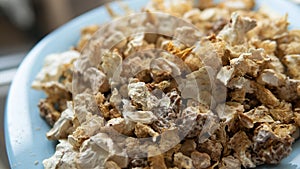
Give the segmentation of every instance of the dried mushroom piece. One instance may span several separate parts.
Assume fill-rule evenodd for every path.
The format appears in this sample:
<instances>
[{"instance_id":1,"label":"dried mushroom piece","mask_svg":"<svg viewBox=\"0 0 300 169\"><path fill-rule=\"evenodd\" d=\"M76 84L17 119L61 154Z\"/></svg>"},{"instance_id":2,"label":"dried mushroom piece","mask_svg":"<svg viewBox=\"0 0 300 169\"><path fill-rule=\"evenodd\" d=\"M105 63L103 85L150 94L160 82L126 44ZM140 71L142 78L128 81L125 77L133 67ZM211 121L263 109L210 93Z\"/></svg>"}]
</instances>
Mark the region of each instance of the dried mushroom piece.
<instances>
[{"instance_id":1,"label":"dried mushroom piece","mask_svg":"<svg viewBox=\"0 0 300 169\"><path fill-rule=\"evenodd\" d=\"M238 13L234 12L231 16L231 22L220 31L218 35L218 38L224 39L227 42L232 45L237 45L241 44L245 42L246 33L252 29L257 25L255 20L253 20L249 18L240 16Z\"/></svg>"},{"instance_id":2,"label":"dried mushroom piece","mask_svg":"<svg viewBox=\"0 0 300 169\"><path fill-rule=\"evenodd\" d=\"M249 111L244 113L240 113L239 116L240 119L242 124L246 127L249 128L253 128L255 123L270 123L275 122L271 115L270 114L270 110L264 106L259 106Z\"/></svg>"},{"instance_id":3,"label":"dried mushroom piece","mask_svg":"<svg viewBox=\"0 0 300 169\"><path fill-rule=\"evenodd\" d=\"M43 161L43 164L45 168L50 169L72 169L77 168L77 161L78 152L74 151L73 147L72 146L68 141L64 140L60 140L58 145L56 146L56 150L55 154L51 157Z\"/></svg>"},{"instance_id":4,"label":"dried mushroom piece","mask_svg":"<svg viewBox=\"0 0 300 169\"><path fill-rule=\"evenodd\" d=\"M225 156L227 157L223 157L220 164L219 163L219 168L222 169L236 169L241 168L241 162L239 160L232 156Z\"/></svg>"},{"instance_id":5,"label":"dried mushroom piece","mask_svg":"<svg viewBox=\"0 0 300 169\"><path fill-rule=\"evenodd\" d=\"M76 51L71 50L71 51L64 52L59 54L53 54L46 56L43 67L36 77L34 81L32 83L32 87L35 89L42 90L42 86L44 86L48 84L46 83L53 82L58 82L63 74L63 73L68 66L68 65L73 63L75 60L79 58L80 54Z\"/></svg>"},{"instance_id":6,"label":"dried mushroom piece","mask_svg":"<svg viewBox=\"0 0 300 169\"><path fill-rule=\"evenodd\" d=\"M287 68L288 73L292 78L300 80L300 55L296 55L296 54L294 55L288 55L284 56L283 61L283 62Z\"/></svg>"},{"instance_id":7,"label":"dried mushroom piece","mask_svg":"<svg viewBox=\"0 0 300 169\"><path fill-rule=\"evenodd\" d=\"M117 164L113 161L106 161L104 168L107 169L122 169L117 165L119 164Z\"/></svg>"},{"instance_id":8,"label":"dried mushroom piece","mask_svg":"<svg viewBox=\"0 0 300 169\"><path fill-rule=\"evenodd\" d=\"M83 145L82 145L78 154L78 158L76 162L78 167L81 168L88 168L93 169L104 168L106 161L112 160L113 161L120 167L126 167L128 164L128 159L126 154L118 147L114 144L112 139L107 135L103 133L97 133L99 134L93 136L87 140L83 142Z\"/></svg>"},{"instance_id":9,"label":"dried mushroom piece","mask_svg":"<svg viewBox=\"0 0 300 169\"><path fill-rule=\"evenodd\" d=\"M158 147L153 146L149 146L148 149L148 160L150 164L150 168L157 169L155 168L160 169L167 169L167 166L166 166L163 154L161 153Z\"/></svg>"},{"instance_id":10,"label":"dried mushroom piece","mask_svg":"<svg viewBox=\"0 0 300 169\"><path fill-rule=\"evenodd\" d=\"M72 106L72 102L68 102L68 108L62 112L60 118L54 123L53 128L50 129L50 131L48 131L46 135L48 139L53 140L55 140L66 139L70 133L71 134L74 130L73 123L72 121L74 117L74 111Z\"/></svg>"},{"instance_id":11,"label":"dried mushroom piece","mask_svg":"<svg viewBox=\"0 0 300 169\"><path fill-rule=\"evenodd\" d=\"M211 162L211 160L209 155L205 153L201 153L197 151L195 151L191 153L191 158L193 162L193 166L197 169L203 169L208 168L211 164L210 160Z\"/></svg>"},{"instance_id":12,"label":"dried mushroom piece","mask_svg":"<svg viewBox=\"0 0 300 169\"><path fill-rule=\"evenodd\" d=\"M57 111L51 102L47 101L47 99L42 99L40 100L38 105L41 117L45 118L46 122L50 125L53 126L55 123L60 117L61 113Z\"/></svg>"},{"instance_id":13,"label":"dried mushroom piece","mask_svg":"<svg viewBox=\"0 0 300 169\"><path fill-rule=\"evenodd\" d=\"M128 86L128 95L131 99L133 103L136 107L140 108L145 111L148 111L155 107L157 107L158 101L158 100L148 89L144 82L139 82L135 83L130 83Z\"/></svg>"},{"instance_id":14,"label":"dried mushroom piece","mask_svg":"<svg viewBox=\"0 0 300 169\"><path fill-rule=\"evenodd\" d=\"M255 1L253 0L227 0L217 5L220 6L222 8L228 9L232 11L241 10L251 10L255 5Z\"/></svg>"},{"instance_id":15,"label":"dried mushroom piece","mask_svg":"<svg viewBox=\"0 0 300 169\"><path fill-rule=\"evenodd\" d=\"M81 30L81 37L78 43L77 44L76 51L77 49L80 53L83 49L87 44L92 37L92 36L95 32L99 30L100 27L97 25L91 25L86 27Z\"/></svg>"},{"instance_id":16,"label":"dried mushroom piece","mask_svg":"<svg viewBox=\"0 0 300 169\"><path fill-rule=\"evenodd\" d=\"M275 132L271 125L267 124L268 123L263 123L255 129L254 133L253 142L253 149L255 153L253 158L256 163L259 164L265 164L263 163L272 164L277 164L291 152L292 148L292 144L294 140L289 134L291 133L289 132L282 132L282 130L284 131L287 129L280 129L281 127L278 128L276 124L275 123L275 128L279 129L280 130L275 133Z\"/></svg>"},{"instance_id":17,"label":"dried mushroom piece","mask_svg":"<svg viewBox=\"0 0 300 169\"><path fill-rule=\"evenodd\" d=\"M252 144L251 140L248 137L244 131L239 131L231 138L229 142L230 146L234 151L235 152L234 155L235 156L239 159L242 165L246 168L252 168L256 167L256 166L255 162L252 161L250 152L248 150Z\"/></svg>"},{"instance_id":18,"label":"dried mushroom piece","mask_svg":"<svg viewBox=\"0 0 300 169\"><path fill-rule=\"evenodd\" d=\"M180 152L175 154L174 155L174 165L180 168L190 169L194 168L193 165L193 160L189 157L184 155Z\"/></svg>"},{"instance_id":19,"label":"dried mushroom piece","mask_svg":"<svg viewBox=\"0 0 300 169\"><path fill-rule=\"evenodd\" d=\"M111 127L112 127L118 132L125 135L129 136L133 135L133 132L135 128L136 124L133 122L127 121L126 122L124 118L119 117L117 118L113 118L108 121L107 120L106 126Z\"/></svg>"},{"instance_id":20,"label":"dried mushroom piece","mask_svg":"<svg viewBox=\"0 0 300 169\"><path fill-rule=\"evenodd\" d=\"M104 120L103 118L96 115L93 115L89 113L89 114L86 115L86 119L80 126L76 128L74 132L68 136L68 141L75 147L73 148L77 148L81 147L82 143L86 140L98 133L100 130L100 128L104 126Z\"/></svg>"},{"instance_id":21,"label":"dried mushroom piece","mask_svg":"<svg viewBox=\"0 0 300 169\"><path fill-rule=\"evenodd\" d=\"M222 144L220 142L213 140L210 139L202 143L198 144L198 146L197 150L200 152L204 152L208 154L211 158L212 161L216 161L215 162L220 160L223 148Z\"/></svg>"}]
</instances>

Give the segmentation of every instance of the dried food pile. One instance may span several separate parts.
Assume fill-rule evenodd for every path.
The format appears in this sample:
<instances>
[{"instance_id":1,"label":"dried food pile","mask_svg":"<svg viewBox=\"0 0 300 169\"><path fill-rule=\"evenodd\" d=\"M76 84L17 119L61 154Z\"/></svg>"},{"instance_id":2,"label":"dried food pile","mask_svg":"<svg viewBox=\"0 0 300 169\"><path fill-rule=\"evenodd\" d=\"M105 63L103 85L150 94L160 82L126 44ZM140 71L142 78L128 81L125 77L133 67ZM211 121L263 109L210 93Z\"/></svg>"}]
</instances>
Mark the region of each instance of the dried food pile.
<instances>
[{"instance_id":1,"label":"dried food pile","mask_svg":"<svg viewBox=\"0 0 300 169\"><path fill-rule=\"evenodd\" d=\"M299 136L300 116L300 30L289 30L287 16L278 16L265 8L256 11L252 10L255 4L254 0L227 0L215 5L210 0L204 1L195 8L191 1L179 0L153 0L143 9L145 13L139 18L124 19L124 25L119 21L117 26L107 30L101 26L90 26L83 29L80 41L72 50L47 56L43 68L38 75L32 85L35 89L44 90L48 97L39 101L40 115L53 127L47 134L47 139L59 141L54 155L43 161L45 168L54 169L65 168L106 168L110 169L127 168L145 169L218 168L223 169L252 168L264 164L277 164L292 151L291 146ZM131 34L130 30L142 30L150 27L159 33L165 32L168 36L151 32ZM194 25L198 30L176 23L184 22ZM100 50L104 45L112 47L108 50ZM171 15L151 13L156 11L160 11ZM132 27L123 26L130 22ZM97 33L101 28L104 33Z\"/></svg>"}]
</instances>

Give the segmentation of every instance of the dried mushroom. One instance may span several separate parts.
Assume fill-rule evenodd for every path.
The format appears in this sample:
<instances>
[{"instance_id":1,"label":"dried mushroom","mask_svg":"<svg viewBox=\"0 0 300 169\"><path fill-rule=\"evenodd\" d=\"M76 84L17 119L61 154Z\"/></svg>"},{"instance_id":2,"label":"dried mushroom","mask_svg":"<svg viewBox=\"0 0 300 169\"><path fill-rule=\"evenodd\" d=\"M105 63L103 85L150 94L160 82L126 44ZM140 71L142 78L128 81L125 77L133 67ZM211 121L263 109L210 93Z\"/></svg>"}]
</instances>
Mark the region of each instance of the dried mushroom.
<instances>
[{"instance_id":1,"label":"dried mushroom","mask_svg":"<svg viewBox=\"0 0 300 169\"><path fill-rule=\"evenodd\" d=\"M126 17L119 16L107 5L107 9L113 18L122 18L107 25L94 25L83 28L79 42L72 50L47 56L43 67L32 84L33 88L44 91L47 97L39 102L40 114L52 128L46 135L48 139L58 141L55 152L52 157L44 160L43 164L46 169L85 168L98 169L102 168L113 169L125 168L140 169L222 169L253 168L265 164L277 164L292 151L292 145L300 135L300 30L288 30L287 15L280 17L263 7L255 11L251 11L255 6L255 0L227 0L217 3L211 0L202 0L197 4L193 4L192 0L152 0L143 9L143 13ZM125 12L129 12L127 8L123 6Z\"/></svg>"}]
</instances>

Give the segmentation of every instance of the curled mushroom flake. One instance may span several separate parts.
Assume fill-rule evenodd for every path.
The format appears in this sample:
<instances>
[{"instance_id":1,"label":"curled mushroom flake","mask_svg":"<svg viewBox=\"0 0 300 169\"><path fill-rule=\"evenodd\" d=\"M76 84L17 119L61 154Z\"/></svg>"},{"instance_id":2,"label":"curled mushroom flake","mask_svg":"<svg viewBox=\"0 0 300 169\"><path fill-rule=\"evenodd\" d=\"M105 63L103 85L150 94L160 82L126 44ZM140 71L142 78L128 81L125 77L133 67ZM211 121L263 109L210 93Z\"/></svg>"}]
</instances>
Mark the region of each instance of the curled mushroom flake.
<instances>
[{"instance_id":1,"label":"curled mushroom flake","mask_svg":"<svg viewBox=\"0 0 300 169\"><path fill-rule=\"evenodd\" d=\"M226 86L231 78L232 78L234 72L234 68L233 68L229 66L225 66L223 67L222 67L220 71L218 73L216 78L219 80Z\"/></svg>"},{"instance_id":2,"label":"curled mushroom flake","mask_svg":"<svg viewBox=\"0 0 300 169\"><path fill-rule=\"evenodd\" d=\"M272 126L266 123L264 123L260 125L260 126L256 128L254 132L253 143L253 150L255 151L254 158L257 164L265 163L272 164L277 164L285 157L289 154L291 150L291 146L294 140L289 134L291 133L289 132L283 132L281 131L286 131L286 129L280 127L278 128L275 124L275 128L279 129L279 130L275 132L272 128Z\"/></svg>"},{"instance_id":3,"label":"curled mushroom flake","mask_svg":"<svg viewBox=\"0 0 300 169\"><path fill-rule=\"evenodd\" d=\"M92 37L92 36L95 32L99 30L100 27L97 25L92 25L87 27L86 27L81 30L81 37L78 43L77 42L77 46L76 49L80 52L82 51L85 46Z\"/></svg>"},{"instance_id":4,"label":"curled mushroom flake","mask_svg":"<svg viewBox=\"0 0 300 169\"><path fill-rule=\"evenodd\" d=\"M106 161L105 166L104 165L105 169L122 169L117 165L119 164L114 163L116 162L110 161Z\"/></svg>"},{"instance_id":5,"label":"curled mushroom flake","mask_svg":"<svg viewBox=\"0 0 300 169\"><path fill-rule=\"evenodd\" d=\"M186 156L179 152L179 153L174 154L174 165L180 168L192 169L193 167L193 161L190 157Z\"/></svg>"},{"instance_id":6,"label":"curled mushroom flake","mask_svg":"<svg viewBox=\"0 0 300 169\"><path fill-rule=\"evenodd\" d=\"M155 107L156 107L158 103L158 99L150 92L144 82L139 82L135 83L130 83L128 86L128 94L130 98L131 98L133 102L137 107L141 107L142 109L146 111L150 110Z\"/></svg>"},{"instance_id":7,"label":"curled mushroom flake","mask_svg":"<svg viewBox=\"0 0 300 169\"><path fill-rule=\"evenodd\" d=\"M154 168L161 169L167 169L167 167L165 163L164 156L163 156L158 148L154 146L149 146L148 149L148 160L150 163L150 167L154 169Z\"/></svg>"},{"instance_id":8,"label":"curled mushroom flake","mask_svg":"<svg viewBox=\"0 0 300 169\"><path fill-rule=\"evenodd\" d=\"M138 138L153 137L153 139L155 142L156 138L160 135L156 132L150 127L141 123L137 123L135 127L134 134L135 132L135 134Z\"/></svg>"},{"instance_id":9,"label":"curled mushroom flake","mask_svg":"<svg viewBox=\"0 0 300 169\"><path fill-rule=\"evenodd\" d=\"M104 120L103 118L96 115L93 115L89 113L86 116L86 121L84 122L78 127L76 129L72 134L68 136L68 140L74 147L75 148L79 148L83 142L100 131L100 128L104 126Z\"/></svg>"},{"instance_id":10,"label":"curled mushroom flake","mask_svg":"<svg viewBox=\"0 0 300 169\"><path fill-rule=\"evenodd\" d=\"M292 119L294 115L293 111L292 110L292 105L283 101L284 102L281 102L279 106L271 108L269 111L271 116L275 119L273 120L278 120L284 123L289 123Z\"/></svg>"},{"instance_id":11,"label":"curled mushroom flake","mask_svg":"<svg viewBox=\"0 0 300 169\"><path fill-rule=\"evenodd\" d=\"M65 70L67 64L71 64L77 59L78 59L80 54L76 51L69 51L59 54L53 54L49 55L45 58L44 65L42 69L36 77L32 84L32 86L33 88L41 90L41 87L49 82L57 82L62 75L64 70Z\"/></svg>"},{"instance_id":12,"label":"curled mushroom flake","mask_svg":"<svg viewBox=\"0 0 300 169\"><path fill-rule=\"evenodd\" d=\"M123 112L123 115L126 120L129 120L135 122L139 122L145 124L150 124L157 120L157 117L150 111L125 111L127 112Z\"/></svg>"},{"instance_id":13,"label":"curled mushroom flake","mask_svg":"<svg viewBox=\"0 0 300 169\"><path fill-rule=\"evenodd\" d=\"M113 140L103 133L100 133L96 135L85 141L80 149L78 156L77 163L77 165L81 168L89 168L93 169L104 168L105 163L109 160L113 160L118 166L122 167L127 166L128 162L128 159L122 150L113 143Z\"/></svg>"},{"instance_id":14,"label":"curled mushroom flake","mask_svg":"<svg viewBox=\"0 0 300 169\"><path fill-rule=\"evenodd\" d=\"M300 98L299 88L300 84L300 80L298 80L286 78L284 85L281 86L277 88L276 93L277 91L278 98L282 99L283 100L291 102L292 100L296 100Z\"/></svg>"},{"instance_id":15,"label":"curled mushroom flake","mask_svg":"<svg viewBox=\"0 0 300 169\"><path fill-rule=\"evenodd\" d=\"M252 29L256 26L256 21L252 20L252 19L240 16L238 13L234 12L231 16L231 22L227 25L219 32L218 37L225 40L226 41L230 44L232 45L236 45L244 43L246 33Z\"/></svg>"},{"instance_id":16,"label":"curled mushroom flake","mask_svg":"<svg viewBox=\"0 0 300 169\"><path fill-rule=\"evenodd\" d=\"M120 118L113 118L108 121L107 120L106 126L112 127L118 132L125 135L129 136L133 135L133 132L135 128L135 123L130 121L126 121L124 120L126 119L118 117Z\"/></svg>"},{"instance_id":17,"label":"curled mushroom flake","mask_svg":"<svg viewBox=\"0 0 300 169\"><path fill-rule=\"evenodd\" d=\"M257 80L258 82L259 83L263 85L268 85L273 87L277 87L282 86L285 82L285 78L286 78L283 74L273 71L275 70L269 69L264 69L262 73L259 76Z\"/></svg>"},{"instance_id":18,"label":"curled mushroom flake","mask_svg":"<svg viewBox=\"0 0 300 169\"><path fill-rule=\"evenodd\" d=\"M66 139L68 135L72 133L74 130L72 121L74 117L74 111L72 107L72 102L68 102L68 108L62 112L61 116L60 117L55 123L53 127L46 135L48 139L53 140Z\"/></svg>"},{"instance_id":19,"label":"curled mushroom flake","mask_svg":"<svg viewBox=\"0 0 300 169\"><path fill-rule=\"evenodd\" d=\"M225 156L227 157L223 157L220 164L219 165L220 169L234 169L241 168L241 162L236 158L232 156Z\"/></svg>"},{"instance_id":20,"label":"curled mushroom flake","mask_svg":"<svg viewBox=\"0 0 300 169\"><path fill-rule=\"evenodd\" d=\"M248 152L247 151L248 147L249 149L252 143L250 139L248 137L244 131L239 131L241 132L238 132L231 138L229 143L231 148L235 151L235 154L234 154L241 162L244 167L248 168L252 168L256 167L255 162L253 162L251 158L251 154Z\"/></svg>"},{"instance_id":21,"label":"curled mushroom flake","mask_svg":"<svg viewBox=\"0 0 300 169\"><path fill-rule=\"evenodd\" d=\"M299 69L300 61L300 55L285 55L283 59L283 63L287 66L287 70L289 74L292 78L299 79L300 81L300 67Z\"/></svg>"},{"instance_id":22,"label":"curled mushroom flake","mask_svg":"<svg viewBox=\"0 0 300 169\"><path fill-rule=\"evenodd\" d=\"M211 160L209 155L205 153L201 153L197 151L195 151L191 153L191 158L193 162L194 167L197 169L203 169L207 168L211 165L210 160Z\"/></svg>"},{"instance_id":23,"label":"curled mushroom flake","mask_svg":"<svg viewBox=\"0 0 300 169\"><path fill-rule=\"evenodd\" d=\"M60 140L60 142L56 147L56 151L54 155L48 159L44 160L43 163L44 167L50 169L64 168L68 169L75 168L77 167L76 162L78 154L78 152L74 151L73 147L72 146L68 141L64 140Z\"/></svg>"},{"instance_id":24,"label":"curled mushroom flake","mask_svg":"<svg viewBox=\"0 0 300 169\"><path fill-rule=\"evenodd\" d=\"M280 102L272 92L268 89L257 83L252 81L251 84L251 85L253 88L257 98L260 102L269 107L276 107L280 105Z\"/></svg>"},{"instance_id":25,"label":"curled mushroom flake","mask_svg":"<svg viewBox=\"0 0 300 169\"><path fill-rule=\"evenodd\" d=\"M264 106L260 106L258 107L253 109L249 111L244 113L240 113L239 116L240 119L243 125L248 128L253 128L255 123L269 123L274 122L273 118L270 116L270 112L269 109Z\"/></svg>"},{"instance_id":26,"label":"curled mushroom flake","mask_svg":"<svg viewBox=\"0 0 300 169\"><path fill-rule=\"evenodd\" d=\"M208 139L208 140L200 144L198 144L198 146L197 150L200 152L204 152L206 153L211 157L212 161L219 161L222 153L223 148L221 143L219 142L214 140Z\"/></svg>"},{"instance_id":27,"label":"curled mushroom flake","mask_svg":"<svg viewBox=\"0 0 300 169\"><path fill-rule=\"evenodd\" d=\"M106 74L107 78L111 79L115 73L117 69L120 65L122 61L122 58L118 51L108 52L107 50L107 52L103 54L101 60L102 62L100 66L101 71L102 71Z\"/></svg>"},{"instance_id":28,"label":"curled mushroom flake","mask_svg":"<svg viewBox=\"0 0 300 169\"><path fill-rule=\"evenodd\" d=\"M174 46L172 42L169 42L167 46L166 50L172 54L184 60L191 52L193 48L187 48L183 50L181 50L175 46Z\"/></svg>"},{"instance_id":29,"label":"curled mushroom flake","mask_svg":"<svg viewBox=\"0 0 300 169\"><path fill-rule=\"evenodd\" d=\"M253 0L229 0L225 1L219 4L219 5L221 8L225 8L233 11L240 10L251 10L255 5L255 1Z\"/></svg>"},{"instance_id":30,"label":"curled mushroom flake","mask_svg":"<svg viewBox=\"0 0 300 169\"><path fill-rule=\"evenodd\" d=\"M71 100L71 93L67 91L67 90L64 85L61 84L53 81L54 82L49 82L41 86L41 89L45 91L47 95L47 98L40 101L39 106L38 104L40 111L40 115L45 118L47 122L51 125L55 125L53 124L58 120L60 116L62 111L64 111L67 107L67 101Z\"/></svg>"}]
</instances>

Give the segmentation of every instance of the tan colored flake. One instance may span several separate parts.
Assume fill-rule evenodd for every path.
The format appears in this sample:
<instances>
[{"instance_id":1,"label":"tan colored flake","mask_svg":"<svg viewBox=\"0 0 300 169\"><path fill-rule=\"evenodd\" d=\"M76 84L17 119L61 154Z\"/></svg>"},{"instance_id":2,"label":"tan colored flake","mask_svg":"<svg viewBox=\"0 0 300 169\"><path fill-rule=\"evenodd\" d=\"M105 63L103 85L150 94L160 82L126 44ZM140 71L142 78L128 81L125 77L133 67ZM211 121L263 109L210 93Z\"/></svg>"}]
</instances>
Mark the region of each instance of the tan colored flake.
<instances>
[{"instance_id":1,"label":"tan colored flake","mask_svg":"<svg viewBox=\"0 0 300 169\"><path fill-rule=\"evenodd\" d=\"M269 109L264 106L259 106L249 111L244 113L240 113L239 116L240 119L243 125L248 128L253 128L254 124L257 123L264 123L262 122L269 123L274 122L273 118L270 116Z\"/></svg>"},{"instance_id":2,"label":"tan colored flake","mask_svg":"<svg viewBox=\"0 0 300 169\"><path fill-rule=\"evenodd\" d=\"M253 149L256 153L256 155L255 159L259 162L261 162L271 164L277 164L291 152L291 147L294 140L294 138L293 138L289 135L290 131L284 128L280 128L282 127L280 126L285 127L280 124L273 124L273 126L267 123L262 123L261 125L256 128L254 132L253 143ZM274 132L272 128L276 129L276 135ZM290 128L293 129L294 127Z\"/></svg>"},{"instance_id":3,"label":"tan colored flake","mask_svg":"<svg viewBox=\"0 0 300 169\"><path fill-rule=\"evenodd\" d=\"M167 167L164 160L164 156L163 156L158 148L154 146L149 146L148 149L148 160L150 163L150 169L167 169Z\"/></svg>"},{"instance_id":4,"label":"tan colored flake","mask_svg":"<svg viewBox=\"0 0 300 169\"><path fill-rule=\"evenodd\" d=\"M276 107L270 108L269 113L270 111L270 115L275 119L273 120L278 120L283 123L290 123L294 115L293 111L292 110L292 104L288 103L287 103L283 101L284 102L282 102Z\"/></svg>"},{"instance_id":5,"label":"tan colored flake","mask_svg":"<svg viewBox=\"0 0 300 169\"><path fill-rule=\"evenodd\" d=\"M189 157L184 155L180 152L175 154L174 155L174 165L180 168L191 169L193 168L193 160Z\"/></svg>"},{"instance_id":6,"label":"tan colored flake","mask_svg":"<svg viewBox=\"0 0 300 169\"><path fill-rule=\"evenodd\" d=\"M294 112L294 116L293 120L294 120L296 125L299 127L300 127L300 111L296 112Z\"/></svg>"},{"instance_id":7,"label":"tan colored flake","mask_svg":"<svg viewBox=\"0 0 300 169\"><path fill-rule=\"evenodd\" d=\"M174 154L179 152L181 147L181 144L176 144L178 145L174 146L169 150L164 153L164 157L166 161L166 162L171 163L173 162L173 156Z\"/></svg>"},{"instance_id":8,"label":"tan colored flake","mask_svg":"<svg viewBox=\"0 0 300 169\"><path fill-rule=\"evenodd\" d=\"M203 169L207 168L211 165L210 160L211 160L209 155L205 153L201 153L197 151L195 151L191 153L191 158L193 162L194 167L197 169Z\"/></svg>"},{"instance_id":9,"label":"tan colored flake","mask_svg":"<svg viewBox=\"0 0 300 169\"><path fill-rule=\"evenodd\" d=\"M207 153L210 157L212 161L219 161L221 157L222 151L223 149L222 144L217 141L211 140L210 139L208 140L203 143L198 144L199 148L197 148L198 151Z\"/></svg>"},{"instance_id":10,"label":"tan colored flake","mask_svg":"<svg viewBox=\"0 0 300 169\"><path fill-rule=\"evenodd\" d=\"M269 107L276 107L280 105L280 102L270 90L261 85L257 83L252 81L251 84L252 88L254 89L254 93L255 93L258 100L266 106Z\"/></svg>"},{"instance_id":11,"label":"tan colored flake","mask_svg":"<svg viewBox=\"0 0 300 169\"><path fill-rule=\"evenodd\" d=\"M241 162L236 158L232 156L225 156L227 157L223 157L220 164L219 163L219 168L222 169L236 169L241 168Z\"/></svg>"},{"instance_id":12,"label":"tan colored flake","mask_svg":"<svg viewBox=\"0 0 300 169\"><path fill-rule=\"evenodd\" d=\"M72 106L72 102L68 102L68 108L62 112L60 117L54 124L53 129L52 127L50 131L48 131L46 135L49 140L54 140L67 139L68 135L72 133L73 133L74 130L72 121L74 117L74 111Z\"/></svg>"},{"instance_id":13,"label":"tan colored flake","mask_svg":"<svg viewBox=\"0 0 300 169\"><path fill-rule=\"evenodd\" d=\"M106 161L105 166L104 165L105 169L121 169L115 162L111 161Z\"/></svg>"},{"instance_id":14,"label":"tan colored flake","mask_svg":"<svg viewBox=\"0 0 300 169\"><path fill-rule=\"evenodd\" d=\"M140 138L151 137L149 136L153 137L154 140L156 140L156 139L159 135L159 133L155 132L151 127L138 122L135 126L135 128L134 132L137 137Z\"/></svg>"},{"instance_id":15,"label":"tan colored flake","mask_svg":"<svg viewBox=\"0 0 300 169\"><path fill-rule=\"evenodd\" d=\"M40 113L41 116L45 118L46 122L50 125L53 126L55 123L59 118L61 114L56 110L55 109L53 105L52 106L51 102L47 101L47 99L41 99L38 105Z\"/></svg>"},{"instance_id":16,"label":"tan colored flake","mask_svg":"<svg viewBox=\"0 0 300 169\"><path fill-rule=\"evenodd\" d=\"M274 134L278 136L279 137L283 138L290 135L291 136L296 132L297 128L295 125L291 124L280 124L276 125L272 128L274 132Z\"/></svg>"},{"instance_id":17,"label":"tan colored flake","mask_svg":"<svg viewBox=\"0 0 300 169\"><path fill-rule=\"evenodd\" d=\"M194 48L187 48L183 50L181 50L175 46L174 46L172 42L169 42L167 46L166 50L172 54L182 59L182 60L186 60L184 59L190 54L193 49Z\"/></svg>"},{"instance_id":18,"label":"tan colored flake","mask_svg":"<svg viewBox=\"0 0 300 169\"><path fill-rule=\"evenodd\" d=\"M82 51L85 46L86 46L88 42L91 38L94 33L99 30L99 26L97 25L93 25L85 27L81 30L81 37L78 43L77 42L77 47L75 48L79 51Z\"/></svg>"},{"instance_id":19,"label":"tan colored flake","mask_svg":"<svg viewBox=\"0 0 300 169\"><path fill-rule=\"evenodd\" d=\"M79 148L84 141L88 139L92 136L99 132L100 128L104 126L104 120L102 117L88 113L86 116L86 121L84 122L78 127L76 129L70 136L69 134L68 140L74 147L75 148Z\"/></svg>"},{"instance_id":20,"label":"tan colored flake","mask_svg":"<svg viewBox=\"0 0 300 169\"><path fill-rule=\"evenodd\" d=\"M218 37L223 39L232 45L236 45L241 44L245 42L245 37L246 33L252 29L256 26L256 21L249 18L240 16L238 13L234 12L231 16L231 23L228 24L219 32Z\"/></svg>"},{"instance_id":21,"label":"tan colored flake","mask_svg":"<svg viewBox=\"0 0 300 169\"><path fill-rule=\"evenodd\" d=\"M254 162L251 159L251 155L246 152L249 147L250 149L250 147L252 143L250 139L248 137L244 131L239 131L241 132L238 132L231 138L229 143L231 148L235 151L235 155L241 162L244 167L248 168L248 167L252 168L256 166Z\"/></svg>"},{"instance_id":22,"label":"tan colored flake","mask_svg":"<svg viewBox=\"0 0 300 169\"><path fill-rule=\"evenodd\" d=\"M113 118L108 121L107 120L106 126L110 127L110 126L112 127L118 132L125 135L130 136L132 135L135 128L135 123L129 121L127 122L122 118L120 117L116 117L118 118Z\"/></svg>"},{"instance_id":23,"label":"tan colored flake","mask_svg":"<svg viewBox=\"0 0 300 169\"><path fill-rule=\"evenodd\" d=\"M179 133L177 128L170 128L170 129L163 131L163 133L159 136L161 136L160 140L159 145L160 150L164 152L168 151L174 147L175 146L179 144L181 140L179 136Z\"/></svg>"},{"instance_id":24,"label":"tan colored flake","mask_svg":"<svg viewBox=\"0 0 300 169\"><path fill-rule=\"evenodd\" d=\"M286 75L285 77L285 75L275 71L272 69L264 69L259 76L257 80L257 82L263 85L268 85L273 87L277 87L282 86L285 82Z\"/></svg>"},{"instance_id":25,"label":"tan colored flake","mask_svg":"<svg viewBox=\"0 0 300 169\"><path fill-rule=\"evenodd\" d=\"M204 66L203 65L203 64L199 56L196 56L192 54L189 55L185 58L184 63L189 67L191 71L195 71Z\"/></svg>"},{"instance_id":26,"label":"tan colored flake","mask_svg":"<svg viewBox=\"0 0 300 169\"><path fill-rule=\"evenodd\" d=\"M225 1L224 1L217 5L219 6L219 7L227 9L234 11L239 10L251 10L255 5L255 0L227 0Z\"/></svg>"},{"instance_id":27,"label":"tan colored flake","mask_svg":"<svg viewBox=\"0 0 300 169\"><path fill-rule=\"evenodd\" d=\"M235 71L233 67L227 66L223 66L225 67L222 67L220 71L218 73L216 78L219 80L226 86L233 76L234 72Z\"/></svg>"},{"instance_id":28,"label":"tan colored flake","mask_svg":"<svg viewBox=\"0 0 300 169\"><path fill-rule=\"evenodd\" d=\"M182 145L180 150L184 155L191 156L191 153L196 150L196 147L197 145L195 141L191 139L187 139Z\"/></svg>"},{"instance_id":29,"label":"tan colored flake","mask_svg":"<svg viewBox=\"0 0 300 169\"><path fill-rule=\"evenodd\" d=\"M288 55L284 56L283 61L283 62L287 68L288 74L293 78L300 80L300 55L298 54L294 54L296 55Z\"/></svg>"}]
</instances>

